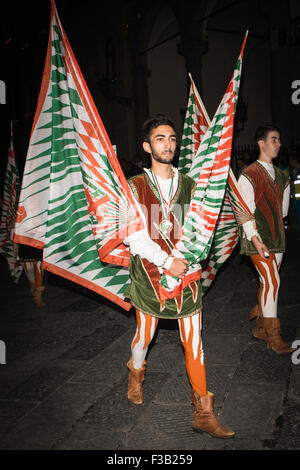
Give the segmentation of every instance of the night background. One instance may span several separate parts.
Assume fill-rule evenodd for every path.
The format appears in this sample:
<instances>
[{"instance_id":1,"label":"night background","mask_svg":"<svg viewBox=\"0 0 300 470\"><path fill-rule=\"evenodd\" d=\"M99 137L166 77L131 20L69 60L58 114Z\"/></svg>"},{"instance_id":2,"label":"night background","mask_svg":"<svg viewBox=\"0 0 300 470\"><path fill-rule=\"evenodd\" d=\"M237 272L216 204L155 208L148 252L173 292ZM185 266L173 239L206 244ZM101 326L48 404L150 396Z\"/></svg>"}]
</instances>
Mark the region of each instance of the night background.
<instances>
[{"instance_id":1,"label":"night background","mask_svg":"<svg viewBox=\"0 0 300 470\"><path fill-rule=\"evenodd\" d=\"M0 450L103 450L103 463L124 449L127 455L142 455L141 450L186 451L190 453L204 450L268 450L268 461L273 450L300 450L300 297L299 240L290 211L287 229L287 247L280 273L279 313L283 339L299 349L292 355L278 355L252 336L254 323L249 321L249 315L257 301L258 282L253 268L238 248L219 270L212 289L203 298L203 339L208 387L215 395L215 409L222 423L236 432L235 439L217 439L193 432L190 382L186 374L177 321L160 319L159 329L149 350L145 388L145 404L135 407L127 398L130 346L136 330L135 309L127 311L101 294L45 269L42 290L45 304L38 306L34 301L32 289L24 271L17 284L12 282L5 257L0 257L1 286L0 348ZM210 118L214 115L230 80L245 33L249 29L244 55L238 104L236 112L231 165L237 177L239 157L243 156L247 164L258 155L253 140L257 126L272 124L281 129L282 157L300 150L300 0L201 0L167 1L145 0L99 1L55 0L58 15L94 102L127 178L149 163L141 149L140 130L143 123L153 113L166 113L175 124L180 145L190 86L189 72L193 77ZM11 0L0 5L0 159L0 187L2 196L12 121L17 165L22 179L31 130L38 100L47 50L51 8L51 0L27 1ZM31 247L19 244L20 259L31 258L22 249ZM9 453L10 458L19 455L23 461L31 453Z\"/></svg>"},{"instance_id":2,"label":"night background","mask_svg":"<svg viewBox=\"0 0 300 470\"><path fill-rule=\"evenodd\" d=\"M292 103L292 94L297 92L297 82L292 89L292 83L300 79L300 4L299 0L263 1L259 0L159 1L122 1L104 2L56 0L56 6L60 19L112 144L117 145L117 154L124 167L131 163L140 168L145 163L139 140L141 124L150 115L157 112L168 114L175 123L180 142L190 83L187 73L191 73L211 119L229 82L240 48L245 31L250 30L245 50L239 101L235 123L233 166L238 153L244 149L253 149L253 135L257 126L272 123L282 130L282 144L292 152L299 139L300 104ZM13 121L15 151L19 170L22 176L33 119L40 89L48 39L51 5L49 0L21 2L11 1L1 7L1 34L0 38L1 78L6 87L6 104L1 104L1 183L5 172L9 139L9 122Z\"/></svg>"}]
</instances>

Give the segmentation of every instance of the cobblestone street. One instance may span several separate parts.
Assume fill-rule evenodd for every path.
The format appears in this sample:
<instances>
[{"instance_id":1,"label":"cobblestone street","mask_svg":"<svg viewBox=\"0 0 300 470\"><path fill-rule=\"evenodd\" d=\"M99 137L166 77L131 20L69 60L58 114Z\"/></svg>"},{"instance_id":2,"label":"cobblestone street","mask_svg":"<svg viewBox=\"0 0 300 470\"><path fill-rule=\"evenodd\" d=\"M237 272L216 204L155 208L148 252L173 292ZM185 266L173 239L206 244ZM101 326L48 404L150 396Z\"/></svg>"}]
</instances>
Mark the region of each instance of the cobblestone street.
<instances>
[{"instance_id":1,"label":"cobblestone street","mask_svg":"<svg viewBox=\"0 0 300 470\"><path fill-rule=\"evenodd\" d=\"M215 411L221 423L236 431L236 438L229 440L217 440L208 435L194 433L192 429L193 408L190 403L190 388L185 371L184 358L176 322L160 320L158 331L147 358L148 365L144 386L145 404L136 407L127 401L127 361L130 355L130 346L135 330L134 311L126 312L96 294L46 272L45 308L36 308L33 303L25 274L16 286L9 279L5 258L1 258L2 286L2 305L0 319L0 339L6 344L6 364L0 364L0 447L4 450L87 450L194 450L291 450L300 449L300 364L293 364L291 355L279 356L266 348L265 343L252 337L254 323L249 321L249 312L256 302L258 284L254 273L246 260L237 253L218 276L208 294L204 297L203 334L209 389L215 393ZM300 295L299 244L291 234L288 238L288 248L281 270L281 285L279 297L279 315L281 320L283 337L288 343L300 338ZM294 356L299 362L300 354Z\"/></svg>"}]
</instances>

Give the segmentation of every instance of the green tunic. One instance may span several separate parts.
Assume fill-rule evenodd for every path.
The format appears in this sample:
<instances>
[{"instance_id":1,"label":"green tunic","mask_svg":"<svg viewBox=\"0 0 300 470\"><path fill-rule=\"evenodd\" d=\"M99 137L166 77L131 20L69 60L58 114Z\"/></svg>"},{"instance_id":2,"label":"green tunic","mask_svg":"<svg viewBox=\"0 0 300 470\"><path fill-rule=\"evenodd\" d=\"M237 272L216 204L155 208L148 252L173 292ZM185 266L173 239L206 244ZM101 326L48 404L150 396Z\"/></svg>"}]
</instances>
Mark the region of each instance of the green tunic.
<instances>
[{"instance_id":1,"label":"green tunic","mask_svg":"<svg viewBox=\"0 0 300 470\"><path fill-rule=\"evenodd\" d=\"M185 288L180 296L162 301L160 297L160 286L159 281L161 277L158 267L137 255L130 258L130 271L131 282L125 293L130 300L133 306L144 313L160 318L177 319L184 317L193 315L201 311L202 303L202 296L200 279L193 282ZM160 245L163 250L170 254L180 235L180 228L183 223L185 213L190 202L195 183L191 178L186 175L179 173L178 188L172 200L171 206L170 219L173 224L173 228L166 241L156 229L162 219L162 215L157 191L147 174L139 175L130 179L129 183L134 193L145 213L146 219L148 222L148 232L153 240ZM153 205L156 206L158 217L157 224L154 224L153 215Z\"/></svg>"}]
</instances>

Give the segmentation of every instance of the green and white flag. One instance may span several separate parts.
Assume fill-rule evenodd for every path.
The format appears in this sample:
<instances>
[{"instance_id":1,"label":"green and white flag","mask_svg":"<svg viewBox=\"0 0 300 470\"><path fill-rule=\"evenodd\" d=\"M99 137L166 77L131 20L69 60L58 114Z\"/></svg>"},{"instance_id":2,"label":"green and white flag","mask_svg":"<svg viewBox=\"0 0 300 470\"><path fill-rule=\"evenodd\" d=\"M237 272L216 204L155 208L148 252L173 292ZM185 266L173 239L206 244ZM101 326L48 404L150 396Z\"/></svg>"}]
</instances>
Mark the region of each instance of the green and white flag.
<instances>
[{"instance_id":1,"label":"green and white flag","mask_svg":"<svg viewBox=\"0 0 300 470\"><path fill-rule=\"evenodd\" d=\"M131 304L125 300L123 293L129 282L129 249L122 244L122 240L129 234L140 229L143 225L129 187L86 84L57 14L54 2L52 1L51 18L48 47L41 88L30 139L23 178L14 238L16 242L30 245L43 250L43 268L84 286L110 299L127 310L131 309Z\"/></svg>"},{"instance_id":2,"label":"green and white flag","mask_svg":"<svg viewBox=\"0 0 300 470\"><path fill-rule=\"evenodd\" d=\"M203 266L201 281L203 294L205 294L211 285L215 277L218 270L232 253L239 239L239 225L249 220L255 220L253 215L244 200L238 188L237 181L230 167L229 169L228 182L218 221L216 225L214 237L209 255ZM191 83L190 92L184 125L182 141L180 152L179 166L183 172L189 174L193 159L196 154L202 139L211 123L210 119L192 78L190 74Z\"/></svg>"},{"instance_id":3,"label":"green and white flag","mask_svg":"<svg viewBox=\"0 0 300 470\"><path fill-rule=\"evenodd\" d=\"M247 37L246 33L234 71L226 91L216 112L203 137L195 155L191 152L180 155L184 160L183 166L196 183L195 191L185 218L180 238L172 252L174 256L183 257L191 263L188 273L182 280L173 277L166 273L161 278L162 294L166 299L178 296L186 286L200 278L201 274L200 262L208 258L214 239L216 227L223 203L229 174L235 112L238 98L244 49ZM186 128L193 125L192 121L188 120ZM192 126L190 132L185 133L192 136Z\"/></svg>"},{"instance_id":4,"label":"green and white flag","mask_svg":"<svg viewBox=\"0 0 300 470\"><path fill-rule=\"evenodd\" d=\"M197 152L201 142L210 124L210 120L191 75L189 74L191 82L187 108L185 118L182 136L181 145L178 164L178 168L180 172L187 174L189 173L193 160Z\"/></svg>"}]
</instances>

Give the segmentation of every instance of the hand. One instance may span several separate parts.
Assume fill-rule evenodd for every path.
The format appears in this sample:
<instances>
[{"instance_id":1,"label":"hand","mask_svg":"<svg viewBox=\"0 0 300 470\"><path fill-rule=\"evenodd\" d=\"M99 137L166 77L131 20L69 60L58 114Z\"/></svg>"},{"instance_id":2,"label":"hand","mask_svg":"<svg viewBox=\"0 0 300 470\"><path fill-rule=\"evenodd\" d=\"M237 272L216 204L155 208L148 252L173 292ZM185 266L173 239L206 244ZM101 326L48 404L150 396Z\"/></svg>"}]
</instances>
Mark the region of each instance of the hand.
<instances>
[{"instance_id":1,"label":"hand","mask_svg":"<svg viewBox=\"0 0 300 470\"><path fill-rule=\"evenodd\" d=\"M270 255L270 253L266 245L256 236L256 235L252 237L251 240L258 252L260 256L264 259L268 259Z\"/></svg>"},{"instance_id":2,"label":"hand","mask_svg":"<svg viewBox=\"0 0 300 470\"><path fill-rule=\"evenodd\" d=\"M181 279L185 276L188 270L189 262L186 260L182 258L174 258L174 259L169 269L168 270L169 273Z\"/></svg>"}]
</instances>

